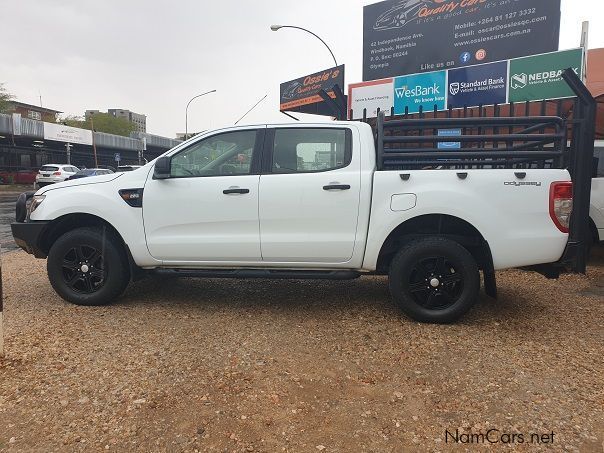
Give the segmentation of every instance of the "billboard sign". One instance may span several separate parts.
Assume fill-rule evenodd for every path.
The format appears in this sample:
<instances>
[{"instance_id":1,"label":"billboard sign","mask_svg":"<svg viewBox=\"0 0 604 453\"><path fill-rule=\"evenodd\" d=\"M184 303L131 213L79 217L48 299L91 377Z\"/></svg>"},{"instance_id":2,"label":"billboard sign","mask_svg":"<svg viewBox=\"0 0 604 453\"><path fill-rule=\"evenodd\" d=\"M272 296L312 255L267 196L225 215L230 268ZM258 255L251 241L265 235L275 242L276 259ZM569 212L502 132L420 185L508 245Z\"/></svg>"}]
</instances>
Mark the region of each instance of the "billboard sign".
<instances>
[{"instance_id":1,"label":"billboard sign","mask_svg":"<svg viewBox=\"0 0 604 453\"><path fill-rule=\"evenodd\" d=\"M561 0L388 0L364 7L363 68L363 81L381 79L403 74L426 72L497 61L558 50Z\"/></svg>"},{"instance_id":2,"label":"billboard sign","mask_svg":"<svg viewBox=\"0 0 604 453\"><path fill-rule=\"evenodd\" d=\"M522 58L430 73L422 73L350 85L349 90L349 111L352 110L352 118L357 119L363 117L363 109L367 107L367 117L377 117L377 106L382 110L388 110L394 105L396 115L404 114L406 106L409 114L419 112L420 105L426 111L440 110L517 102L558 99L571 97L575 95L563 79L562 74L565 69L572 68L579 77L583 77L584 50L579 48ZM387 99L393 99L394 103L388 102Z\"/></svg>"},{"instance_id":3,"label":"billboard sign","mask_svg":"<svg viewBox=\"0 0 604 453\"><path fill-rule=\"evenodd\" d=\"M83 129L66 126L61 124L57 124L44 122L44 139L49 140L75 144L92 145L92 131Z\"/></svg>"},{"instance_id":4,"label":"billboard sign","mask_svg":"<svg viewBox=\"0 0 604 453\"><path fill-rule=\"evenodd\" d=\"M397 77L394 81L395 114L416 113L421 110L425 111L442 110L446 109L446 71L440 71L436 72Z\"/></svg>"},{"instance_id":5,"label":"billboard sign","mask_svg":"<svg viewBox=\"0 0 604 453\"><path fill-rule=\"evenodd\" d=\"M583 78L583 49L578 49L517 59L510 61L509 102L518 102L534 100L553 99L575 96L573 92L563 79L562 74L565 69L572 68L579 77Z\"/></svg>"},{"instance_id":6,"label":"billboard sign","mask_svg":"<svg viewBox=\"0 0 604 453\"><path fill-rule=\"evenodd\" d=\"M507 77L508 63L505 61L451 70L448 73L448 107L454 107L473 106L505 103L507 98Z\"/></svg>"},{"instance_id":7,"label":"billboard sign","mask_svg":"<svg viewBox=\"0 0 604 453\"><path fill-rule=\"evenodd\" d=\"M384 79L382 80L349 85L348 106L348 111L353 113L351 119L362 119L364 115L364 110L366 109L366 116L369 118L377 117L378 110L389 113L394 105L394 79Z\"/></svg>"},{"instance_id":8,"label":"billboard sign","mask_svg":"<svg viewBox=\"0 0 604 453\"><path fill-rule=\"evenodd\" d=\"M333 99L337 98L333 90L335 84L339 86L340 90L344 91L344 65L341 65L287 82L280 84L280 111L287 111L332 116L334 113L325 104L319 93L323 89Z\"/></svg>"}]
</instances>

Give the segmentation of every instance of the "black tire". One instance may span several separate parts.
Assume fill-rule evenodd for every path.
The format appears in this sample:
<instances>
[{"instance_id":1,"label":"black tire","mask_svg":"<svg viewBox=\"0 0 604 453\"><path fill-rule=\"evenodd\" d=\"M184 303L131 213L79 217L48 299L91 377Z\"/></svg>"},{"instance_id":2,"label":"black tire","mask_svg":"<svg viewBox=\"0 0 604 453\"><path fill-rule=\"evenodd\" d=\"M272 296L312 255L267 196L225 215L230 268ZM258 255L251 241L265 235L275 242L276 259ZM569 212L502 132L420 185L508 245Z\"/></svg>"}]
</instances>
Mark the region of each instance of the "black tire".
<instances>
[{"instance_id":1,"label":"black tire","mask_svg":"<svg viewBox=\"0 0 604 453\"><path fill-rule=\"evenodd\" d=\"M130 280L130 275L127 257L120 240L109 230L102 228L79 228L66 233L57 239L50 249L47 262L47 269L50 282L54 289L63 299L76 305L95 306L108 304L121 295L126 288Z\"/></svg>"},{"instance_id":2,"label":"black tire","mask_svg":"<svg viewBox=\"0 0 604 453\"><path fill-rule=\"evenodd\" d=\"M480 287L480 277L478 267L472 255L462 246L456 242L441 237L429 237L410 242L397 253L391 263L389 274L389 284L391 293L396 303L405 313L416 321L430 323L452 323L468 312L477 300Z\"/></svg>"}]
</instances>

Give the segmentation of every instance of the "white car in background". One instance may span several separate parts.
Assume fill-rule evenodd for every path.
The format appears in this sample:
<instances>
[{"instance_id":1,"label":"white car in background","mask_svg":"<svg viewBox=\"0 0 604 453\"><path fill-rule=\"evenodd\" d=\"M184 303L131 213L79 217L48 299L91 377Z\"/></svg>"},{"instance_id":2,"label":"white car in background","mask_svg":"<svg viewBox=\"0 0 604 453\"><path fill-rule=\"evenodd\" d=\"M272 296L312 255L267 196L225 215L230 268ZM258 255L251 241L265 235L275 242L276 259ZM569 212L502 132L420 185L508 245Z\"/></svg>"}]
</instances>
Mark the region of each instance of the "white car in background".
<instances>
[{"instance_id":1,"label":"white car in background","mask_svg":"<svg viewBox=\"0 0 604 453\"><path fill-rule=\"evenodd\" d=\"M61 164L48 164L41 167L36 178L36 184L39 188L47 185L65 181L65 180L74 175L79 171L79 168L71 165Z\"/></svg>"}]
</instances>

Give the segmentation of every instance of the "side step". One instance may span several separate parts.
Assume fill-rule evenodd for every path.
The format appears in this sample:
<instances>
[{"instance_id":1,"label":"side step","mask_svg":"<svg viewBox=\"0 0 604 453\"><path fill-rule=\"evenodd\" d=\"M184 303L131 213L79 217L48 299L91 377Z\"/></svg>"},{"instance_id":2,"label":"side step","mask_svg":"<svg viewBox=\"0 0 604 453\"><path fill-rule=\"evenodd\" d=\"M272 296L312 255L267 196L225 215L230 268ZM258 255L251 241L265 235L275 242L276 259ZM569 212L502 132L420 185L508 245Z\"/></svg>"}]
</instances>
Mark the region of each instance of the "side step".
<instances>
[{"instance_id":1,"label":"side step","mask_svg":"<svg viewBox=\"0 0 604 453\"><path fill-rule=\"evenodd\" d=\"M237 278L241 279L252 278L279 279L308 279L331 280L350 280L359 278L361 274L359 272L346 270L336 271L306 270L290 270L268 269L166 269L159 269L152 271L152 274L175 277L219 278Z\"/></svg>"}]
</instances>

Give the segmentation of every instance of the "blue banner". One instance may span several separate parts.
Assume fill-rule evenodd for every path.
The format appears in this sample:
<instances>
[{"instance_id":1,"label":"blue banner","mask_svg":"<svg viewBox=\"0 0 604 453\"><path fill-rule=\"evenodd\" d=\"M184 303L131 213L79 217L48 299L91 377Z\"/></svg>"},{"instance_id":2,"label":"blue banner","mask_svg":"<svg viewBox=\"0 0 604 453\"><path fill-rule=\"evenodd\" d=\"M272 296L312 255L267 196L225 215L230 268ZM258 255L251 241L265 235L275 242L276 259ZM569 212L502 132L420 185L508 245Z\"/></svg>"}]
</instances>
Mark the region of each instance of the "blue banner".
<instances>
[{"instance_id":1,"label":"blue banner","mask_svg":"<svg viewBox=\"0 0 604 453\"><path fill-rule=\"evenodd\" d=\"M409 113L418 113L422 107L424 111L432 111L436 108L438 110L444 110L446 106L446 71L439 71L430 73L420 74L398 77L394 79L395 110L395 114L404 114L407 107Z\"/></svg>"},{"instance_id":2,"label":"blue banner","mask_svg":"<svg viewBox=\"0 0 604 453\"><path fill-rule=\"evenodd\" d=\"M505 61L494 63L474 66L452 70L449 71L448 82L448 106L453 108L468 107L483 105L502 104L506 103L507 97L507 79L508 63Z\"/></svg>"}]
</instances>

